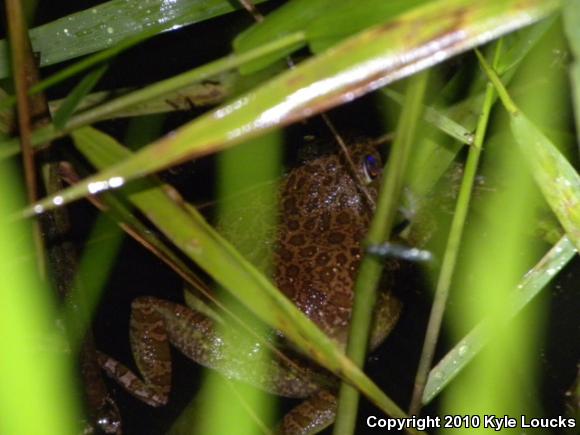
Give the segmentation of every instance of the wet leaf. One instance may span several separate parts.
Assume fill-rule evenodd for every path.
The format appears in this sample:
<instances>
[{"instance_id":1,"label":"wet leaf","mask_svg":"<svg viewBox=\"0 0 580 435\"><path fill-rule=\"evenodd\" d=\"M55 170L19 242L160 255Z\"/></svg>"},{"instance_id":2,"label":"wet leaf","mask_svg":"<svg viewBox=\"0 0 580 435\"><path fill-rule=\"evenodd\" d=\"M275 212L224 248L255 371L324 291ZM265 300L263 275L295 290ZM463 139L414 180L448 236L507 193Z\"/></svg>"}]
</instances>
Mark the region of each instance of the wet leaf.
<instances>
[{"instance_id":1,"label":"wet leaf","mask_svg":"<svg viewBox=\"0 0 580 435\"><path fill-rule=\"evenodd\" d=\"M68 95L60 106L58 111L53 115L53 122L56 128L61 129L63 128L68 120L81 102L97 84L107 69L108 65L103 65L88 73Z\"/></svg>"},{"instance_id":2,"label":"wet leaf","mask_svg":"<svg viewBox=\"0 0 580 435\"><path fill-rule=\"evenodd\" d=\"M237 3L224 0L174 0L170 1L160 0L113 0L65 17L30 30L30 36L34 51L39 53L41 66L49 65L108 48L153 26L161 25L158 31L171 30L231 12L241 8ZM0 78L8 76L9 64L6 57L6 40L0 40ZM161 26L165 23L169 26L166 30ZM266 0L254 0L256 4Z\"/></svg>"}]
</instances>

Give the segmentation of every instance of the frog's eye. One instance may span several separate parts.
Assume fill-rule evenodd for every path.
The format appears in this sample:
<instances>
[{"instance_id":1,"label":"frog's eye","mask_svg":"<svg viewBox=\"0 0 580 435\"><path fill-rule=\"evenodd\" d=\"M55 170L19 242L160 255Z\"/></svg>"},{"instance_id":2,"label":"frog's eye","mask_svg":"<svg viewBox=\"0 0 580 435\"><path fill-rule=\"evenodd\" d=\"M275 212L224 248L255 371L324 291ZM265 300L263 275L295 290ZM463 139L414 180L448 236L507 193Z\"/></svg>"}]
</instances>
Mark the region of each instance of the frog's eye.
<instances>
[{"instance_id":1,"label":"frog's eye","mask_svg":"<svg viewBox=\"0 0 580 435\"><path fill-rule=\"evenodd\" d=\"M364 158L364 172L366 180L369 183L377 177L381 173L381 168L378 159L371 155L366 155Z\"/></svg>"}]
</instances>

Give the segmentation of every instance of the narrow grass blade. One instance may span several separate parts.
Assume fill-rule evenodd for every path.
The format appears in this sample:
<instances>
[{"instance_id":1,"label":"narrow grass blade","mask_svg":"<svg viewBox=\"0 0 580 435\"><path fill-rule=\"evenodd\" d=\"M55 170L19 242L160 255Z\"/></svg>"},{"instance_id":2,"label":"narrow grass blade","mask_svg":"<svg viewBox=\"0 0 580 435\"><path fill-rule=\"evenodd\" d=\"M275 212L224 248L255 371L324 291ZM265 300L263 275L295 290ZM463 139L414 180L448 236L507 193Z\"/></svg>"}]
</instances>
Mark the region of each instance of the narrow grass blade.
<instances>
[{"instance_id":1,"label":"narrow grass blade","mask_svg":"<svg viewBox=\"0 0 580 435\"><path fill-rule=\"evenodd\" d=\"M86 97L89 93L99 81L109 66L105 64L88 73L69 94L60 106L58 111L54 114L53 119L54 126L58 129L62 129L65 125L84 97Z\"/></svg>"},{"instance_id":2,"label":"narrow grass blade","mask_svg":"<svg viewBox=\"0 0 580 435\"><path fill-rule=\"evenodd\" d=\"M274 245L272 229L277 228L278 182L282 169L282 135L276 132L244 146L231 149L217 156L218 179L217 184L217 217L220 233L234 245L244 257L268 276L272 276L273 252L270 247ZM194 414L196 418L189 423L196 428L196 433L225 433L235 435L261 435L269 433L268 426L272 426L275 403L268 394L241 383L234 383L214 371L205 371L203 386L198 398L201 405ZM261 361L255 364L256 376L268 376L267 370L263 373L259 368L266 368L267 360L272 357L269 347L264 347L262 352L255 352L255 341L235 340L235 328L223 323L220 327L224 337L236 343L233 352L240 356L251 355L254 362L258 357ZM236 303L229 306L245 324L251 325L257 334L263 334L267 332L263 324L255 324L254 317L245 309L240 309ZM255 197L251 199L240 193L261 184L265 187L255 191ZM222 295L227 303L228 299L219 288ZM270 421L269 425L262 421Z\"/></svg>"},{"instance_id":3,"label":"narrow grass blade","mask_svg":"<svg viewBox=\"0 0 580 435\"><path fill-rule=\"evenodd\" d=\"M66 203L92 192L103 190L123 184L127 181L193 157L208 154L234 145L277 127L288 124L328 109L383 86L395 80L432 65L478 44L484 43L493 37L531 23L552 11L559 5L557 1L528 0L523 8L509 7L513 1L477 3L481 9L474 8L469 28L462 20L463 0L454 0L454 8L445 9L446 15L442 17L438 8L429 5L402 16L396 25L390 23L372 28L349 39L330 50L273 79L257 89L181 128L166 138L152 144L129 159L57 195L57 203ZM53 197L40 202L25 212L29 215L55 206ZM459 31L459 25L466 26Z\"/></svg>"},{"instance_id":4,"label":"narrow grass blade","mask_svg":"<svg viewBox=\"0 0 580 435\"><path fill-rule=\"evenodd\" d=\"M62 311L62 316L66 321L69 341L73 354L77 354L89 328L102 293L115 263L123 238L123 233L108 216L101 213L92 229L84 251L80 260L75 277L75 283L71 285L72 289L66 300L67 302ZM82 307L82 313L79 313L79 307Z\"/></svg>"},{"instance_id":5,"label":"narrow grass blade","mask_svg":"<svg viewBox=\"0 0 580 435\"><path fill-rule=\"evenodd\" d=\"M575 117L576 129L578 144L580 148L580 24L580 4L578 1L568 0L564 3L563 16L565 29L573 58L570 68L570 80L572 85Z\"/></svg>"}]
</instances>

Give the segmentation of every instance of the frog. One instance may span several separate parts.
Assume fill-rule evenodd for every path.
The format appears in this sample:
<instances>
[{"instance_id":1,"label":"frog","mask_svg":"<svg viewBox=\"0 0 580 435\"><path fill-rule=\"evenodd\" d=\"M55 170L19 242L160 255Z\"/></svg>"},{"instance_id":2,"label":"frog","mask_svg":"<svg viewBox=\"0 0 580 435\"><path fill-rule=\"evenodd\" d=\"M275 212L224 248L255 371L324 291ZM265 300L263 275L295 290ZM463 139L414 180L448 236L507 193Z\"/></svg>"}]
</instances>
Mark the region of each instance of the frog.
<instances>
[{"instance_id":1,"label":"frog","mask_svg":"<svg viewBox=\"0 0 580 435\"><path fill-rule=\"evenodd\" d=\"M348 149L348 156L342 152L331 152L306 161L288 172L278 186L278 224L274 232L270 275L274 285L342 349L346 347L354 297L354 284L363 253L362 243L371 221L382 170L382 160L376 144L367 139L359 139ZM206 367L217 369L227 377L242 380L274 394L305 400L283 417L277 428L279 434L314 434L333 423L336 411L337 380L292 349L289 356L260 359L252 357L253 351L242 356L233 349L233 343L244 343L242 349L256 349L260 344L253 345L248 335L228 333L226 339L215 318L184 305L149 296L141 296L132 301L130 325L130 342L136 365L142 377L107 355L99 352L99 363L106 373L139 400L156 407L167 404L171 388L171 365L170 344L192 360ZM369 347L372 351L383 342L395 325L401 312L402 304L392 291L388 278L378 295ZM388 271L397 268L394 260L386 260Z\"/></svg>"}]
</instances>

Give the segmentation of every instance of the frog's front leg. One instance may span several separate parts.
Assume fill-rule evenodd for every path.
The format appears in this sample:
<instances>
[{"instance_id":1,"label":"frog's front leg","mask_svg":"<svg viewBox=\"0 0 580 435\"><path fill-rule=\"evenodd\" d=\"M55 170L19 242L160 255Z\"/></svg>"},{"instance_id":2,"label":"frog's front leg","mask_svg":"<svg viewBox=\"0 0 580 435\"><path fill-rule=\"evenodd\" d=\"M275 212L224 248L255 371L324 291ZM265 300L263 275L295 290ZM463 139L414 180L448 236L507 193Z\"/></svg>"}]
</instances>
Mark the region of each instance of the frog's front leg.
<instances>
[{"instance_id":1,"label":"frog's front leg","mask_svg":"<svg viewBox=\"0 0 580 435\"><path fill-rule=\"evenodd\" d=\"M274 357L266 358L258 352L239 352L240 346L253 346L254 351L262 347L243 334L227 335L222 334L215 321L204 314L175 303L151 297L140 297L133 301L130 324L130 337L132 352L142 379L120 363L104 354L99 353L99 362L108 375L117 381L131 394L152 406L161 406L167 402L171 386L171 365L169 343L173 345L189 358L206 367L215 369L228 377L242 380L267 391L283 396L300 398L309 396L320 388L314 380L323 376L316 368L302 365L293 360Z\"/></svg>"}]
</instances>

